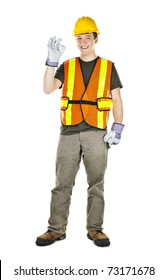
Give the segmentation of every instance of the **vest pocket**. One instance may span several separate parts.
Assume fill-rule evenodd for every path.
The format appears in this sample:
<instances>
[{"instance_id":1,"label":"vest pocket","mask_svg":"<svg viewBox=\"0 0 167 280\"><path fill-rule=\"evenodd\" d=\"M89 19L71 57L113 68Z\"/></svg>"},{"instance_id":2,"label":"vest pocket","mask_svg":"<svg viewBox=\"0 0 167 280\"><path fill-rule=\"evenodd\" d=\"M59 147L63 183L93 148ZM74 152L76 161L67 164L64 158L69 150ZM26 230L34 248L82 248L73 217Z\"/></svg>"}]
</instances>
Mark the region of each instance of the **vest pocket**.
<instances>
[{"instance_id":1,"label":"vest pocket","mask_svg":"<svg viewBox=\"0 0 167 280\"><path fill-rule=\"evenodd\" d=\"M97 106L99 111L109 111L111 110L112 102L112 98L106 98L108 97L104 98L106 97L100 97L102 98L98 98L97 101Z\"/></svg>"},{"instance_id":2,"label":"vest pocket","mask_svg":"<svg viewBox=\"0 0 167 280\"><path fill-rule=\"evenodd\" d=\"M66 109L67 111L69 100L70 99L66 96L62 96L61 99L61 110L65 111Z\"/></svg>"}]
</instances>

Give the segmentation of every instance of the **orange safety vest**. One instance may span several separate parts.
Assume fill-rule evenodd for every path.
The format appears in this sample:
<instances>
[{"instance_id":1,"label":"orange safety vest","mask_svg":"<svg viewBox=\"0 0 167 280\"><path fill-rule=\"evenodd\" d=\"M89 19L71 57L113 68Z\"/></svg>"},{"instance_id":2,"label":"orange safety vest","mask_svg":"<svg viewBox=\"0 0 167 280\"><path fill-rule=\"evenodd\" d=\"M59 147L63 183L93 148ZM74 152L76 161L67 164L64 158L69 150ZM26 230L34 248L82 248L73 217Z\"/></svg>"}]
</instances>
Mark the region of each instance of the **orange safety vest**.
<instances>
[{"instance_id":1,"label":"orange safety vest","mask_svg":"<svg viewBox=\"0 0 167 280\"><path fill-rule=\"evenodd\" d=\"M62 92L61 103L61 118L63 125L70 126L80 124L83 120L90 125L98 128L103 129L107 127L107 122L109 117L109 113L111 108L112 102L110 91L110 84L112 68L112 62L108 60L102 58L98 58L94 69L88 84L87 88L85 88L79 60L78 58L74 58L64 62L64 83Z\"/></svg>"}]
</instances>

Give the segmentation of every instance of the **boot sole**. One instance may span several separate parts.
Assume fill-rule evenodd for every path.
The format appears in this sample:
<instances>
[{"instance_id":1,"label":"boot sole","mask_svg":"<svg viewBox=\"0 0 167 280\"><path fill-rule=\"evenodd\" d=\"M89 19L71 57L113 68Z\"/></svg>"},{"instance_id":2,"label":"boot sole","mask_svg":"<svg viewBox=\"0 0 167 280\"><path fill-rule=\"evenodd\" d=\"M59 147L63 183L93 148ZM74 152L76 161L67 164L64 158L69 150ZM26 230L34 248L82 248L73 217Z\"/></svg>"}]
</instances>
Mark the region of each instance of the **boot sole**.
<instances>
[{"instance_id":1,"label":"boot sole","mask_svg":"<svg viewBox=\"0 0 167 280\"><path fill-rule=\"evenodd\" d=\"M88 239L92 240L96 246L101 247L106 247L110 246L110 241L107 237L107 239L101 239L93 240L93 239L88 233L87 235Z\"/></svg>"},{"instance_id":2,"label":"boot sole","mask_svg":"<svg viewBox=\"0 0 167 280\"><path fill-rule=\"evenodd\" d=\"M37 238L36 243L37 246L47 246L53 244L54 242L64 240L66 238L66 234L63 235L53 240L50 240Z\"/></svg>"}]
</instances>

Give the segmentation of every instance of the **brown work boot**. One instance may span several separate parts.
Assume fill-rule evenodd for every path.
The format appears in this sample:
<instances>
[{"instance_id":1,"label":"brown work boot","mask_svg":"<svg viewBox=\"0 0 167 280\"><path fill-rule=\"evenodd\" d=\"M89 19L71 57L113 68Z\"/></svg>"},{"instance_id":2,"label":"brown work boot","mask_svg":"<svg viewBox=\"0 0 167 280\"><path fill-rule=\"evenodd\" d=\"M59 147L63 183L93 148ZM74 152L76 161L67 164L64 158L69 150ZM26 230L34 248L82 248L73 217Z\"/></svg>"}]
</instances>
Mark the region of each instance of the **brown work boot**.
<instances>
[{"instance_id":1,"label":"brown work boot","mask_svg":"<svg viewBox=\"0 0 167 280\"><path fill-rule=\"evenodd\" d=\"M56 241L62 240L66 238L66 234L60 234L50 230L47 231L47 232L37 237L36 241L36 245L41 246L45 246L50 245L54 243Z\"/></svg>"},{"instance_id":2,"label":"brown work boot","mask_svg":"<svg viewBox=\"0 0 167 280\"><path fill-rule=\"evenodd\" d=\"M87 237L91 240L93 240L95 245L101 247L106 247L110 245L110 241L107 235L102 232L103 231L97 230L93 230L95 231L88 231Z\"/></svg>"}]
</instances>

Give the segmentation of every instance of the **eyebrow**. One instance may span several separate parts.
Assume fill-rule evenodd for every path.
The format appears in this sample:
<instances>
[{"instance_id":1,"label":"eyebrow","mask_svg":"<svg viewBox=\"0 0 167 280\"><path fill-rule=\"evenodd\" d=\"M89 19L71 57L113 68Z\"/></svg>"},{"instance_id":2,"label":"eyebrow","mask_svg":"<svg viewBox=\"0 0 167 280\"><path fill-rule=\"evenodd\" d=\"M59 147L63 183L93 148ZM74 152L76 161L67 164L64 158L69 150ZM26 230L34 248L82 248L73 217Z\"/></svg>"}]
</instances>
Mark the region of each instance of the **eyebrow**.
<instances>
[{"instance_id":1,"label":"eyebrow","mask_svg":"<svg viewBox=\"0 0 167 280\"><path fill-rule=\"evenodd\" d=\"M81 37L79 36L86 35L92 37L91 34L92 33L82 33L84 34L80 34L75 37Z\"/></svg>"}]
</instances>

